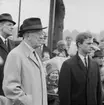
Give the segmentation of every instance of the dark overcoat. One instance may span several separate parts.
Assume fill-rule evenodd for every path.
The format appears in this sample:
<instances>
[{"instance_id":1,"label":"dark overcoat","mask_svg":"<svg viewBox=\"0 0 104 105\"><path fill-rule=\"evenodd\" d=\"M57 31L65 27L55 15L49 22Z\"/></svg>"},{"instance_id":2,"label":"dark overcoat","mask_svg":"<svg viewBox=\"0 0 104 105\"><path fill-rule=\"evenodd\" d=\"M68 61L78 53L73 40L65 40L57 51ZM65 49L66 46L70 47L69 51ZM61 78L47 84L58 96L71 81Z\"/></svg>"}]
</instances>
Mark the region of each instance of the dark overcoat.
<instances>
[{"instance_id":1,"label":"dark overcoat","mask_svg":"<svg viewBox=\"0 0 104 105\"><path fill-rule=\"evenodd\" d=\"M6 58L8 54L8 50L3 42L1 38L0 39L0 95L4 95L2 88L3 75L3 71Z\"/></svg>"},{"instance_id":2,"label":"dark overcoat","mask_svg":"<svg viewBox=\"0 0 104 105\"><path fill-rule=\"evenodd\" d=\"M8 54L10 50L11 51L15 46L15 44L12 40L8 39L8 45L6 46L0 37L0 95L4 95L2 88L3 74L4 65ZM8 47L7 48L7 46L8 46Z\"/></svg>"},{"instance_id":3,"label":"dark overcoat","mask_svg":"<svg viewBox=\"0 0 104 105\"><path fill-rule=\"evenodd\" d=\"M59 81L59 93L60 105L101 105L101 82L100 77L99 68L96 62L92 61L89 57L88 60L88 66L87 70L79 56L78 55L77 53L75 56L74 56L70 59L66 60L63 64L60 72Z\"/></svg>"}]
</instances>

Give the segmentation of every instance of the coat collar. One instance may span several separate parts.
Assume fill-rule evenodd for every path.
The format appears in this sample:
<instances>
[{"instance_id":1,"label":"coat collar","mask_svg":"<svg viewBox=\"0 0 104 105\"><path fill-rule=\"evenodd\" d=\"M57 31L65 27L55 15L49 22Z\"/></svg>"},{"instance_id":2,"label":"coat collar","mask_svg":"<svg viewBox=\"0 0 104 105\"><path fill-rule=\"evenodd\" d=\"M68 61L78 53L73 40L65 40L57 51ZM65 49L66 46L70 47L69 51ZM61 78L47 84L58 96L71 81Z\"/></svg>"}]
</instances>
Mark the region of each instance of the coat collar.
<instances>
[{"instance_id":1,"label":"coat collar","mask_svg":"<svg viewBox=\"0 0 104 105\"><path fill-rule=\"evenodd\" d=\"M92 69L93 63L90 57L88 55L88 66L87 70L83 63L81 59L78 54L78 51L76 55L75 55L77 59L76 58L77 62L77 63L81 69L81 71L82 69L87 76L87 73L90 73L94 70Z\"/></svg>"},{"instance_id":2,"label":"coat collar","mask_svg":"<svg viewBox=\"0 0 104 105\"><path fill-rule=\"evenodd\" d=\"M33 53L25 43L23 40L21 43L22 48L24 52L27 57L28 58L32 60L38 67L39 69L40 67L40 61L38 55L36 53L36 57L35 57ZM36 58L37 57L39 61L38 62Z\"/></svg>"},{"instance_id":3,"label":"coat collar","mask_svg":"<svg viewBox=\"0 0 104 105\"><path fill-rule=\"evenodd\" d=\"M76 57L78 61L77 62L79 66L81 69L81 71L82 69L87 76L87 71L88 71L85 66L83 62L79 56L77 51Z\"/></svg>"},{"instance_id":4,"label":"coat collar","mask_svg":"<svg viewBox=\"0 0 104 105\"><path fill-rule=\"evenodd\" d=\"M8 54L8 50L1 38L0 39L0 45Z\"/></svg>"}]
</instances>

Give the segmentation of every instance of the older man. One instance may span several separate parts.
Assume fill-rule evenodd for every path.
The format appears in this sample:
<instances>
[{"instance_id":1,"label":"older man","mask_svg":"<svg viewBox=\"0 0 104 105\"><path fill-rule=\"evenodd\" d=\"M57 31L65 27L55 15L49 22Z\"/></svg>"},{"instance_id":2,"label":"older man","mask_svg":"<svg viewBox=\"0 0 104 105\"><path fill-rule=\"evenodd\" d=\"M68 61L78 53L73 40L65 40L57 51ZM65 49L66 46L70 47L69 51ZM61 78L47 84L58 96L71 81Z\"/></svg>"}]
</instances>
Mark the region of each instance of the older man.
<instances>
[{"instance_id":1,"label":"older man","mask_svg":"<svg viewBox=\"0 0 104 105\"><path fill-rule=\"evenodd\" d=\"M8 44L6 42L8 37L12 35L13 25L14 27L15 23L12 19L12 16L11 15L7 13L4 13L0 15L0 95L4 95L2 88L3 75L3 71L5 62L8 52L9 52L6 44Z\"/></svg>"},{"instance_id":2,"label":"older man","mask_svg":"<svg viewBox=\"0 0 104 105\"><path fill-rule=\"evenodd\" d=\"M43 28L41 22L42 21L38 18L36 18L32 17L25 20L24 21L22 25L22 27L20 31L20 36L23 36L23 41L15 48L10 52L7 58L7 59L4 70L3 91L4 90L5 95L8 99L7 105L47 105L47 97L46 86L45 75L42 64L40 60L38 55L35 50L36 48L41 46L43 34L42 36L42 29L47 28L45 27Z\"/></svg>"}]
</instances>

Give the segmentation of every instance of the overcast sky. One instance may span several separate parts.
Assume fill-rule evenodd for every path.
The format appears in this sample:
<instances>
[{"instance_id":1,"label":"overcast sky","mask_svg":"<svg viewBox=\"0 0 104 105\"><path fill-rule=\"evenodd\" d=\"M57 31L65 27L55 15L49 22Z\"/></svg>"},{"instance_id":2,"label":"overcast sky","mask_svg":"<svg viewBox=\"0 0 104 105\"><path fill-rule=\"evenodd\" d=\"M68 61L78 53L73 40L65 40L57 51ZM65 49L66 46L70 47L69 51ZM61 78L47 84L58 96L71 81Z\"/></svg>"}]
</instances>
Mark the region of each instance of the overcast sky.
<instances>
[{"instance_id":1,"label":"overcast sky","mask_svg":"<svg viewBox=\"0 0 104 105\"><path fill-rule=\"evenodd\" d=\"M71 31L75 29L77 29L79 31L88 31L88 30L92 32L98 33L102 30L104 30L104 0L63 0L65 5L66 11L65 19L64 24L64 30L67 29L69 29ZM43 26L48 26L49 16L49 12L50 0L22 0L21 17L21 22L26 18L31 16L40 17L42 20ZM8 12L12 14L13 18L17 23L18 19L18 6L19 0L0 0L0 13L7 12Z\"/></svg>"}]
</instances>

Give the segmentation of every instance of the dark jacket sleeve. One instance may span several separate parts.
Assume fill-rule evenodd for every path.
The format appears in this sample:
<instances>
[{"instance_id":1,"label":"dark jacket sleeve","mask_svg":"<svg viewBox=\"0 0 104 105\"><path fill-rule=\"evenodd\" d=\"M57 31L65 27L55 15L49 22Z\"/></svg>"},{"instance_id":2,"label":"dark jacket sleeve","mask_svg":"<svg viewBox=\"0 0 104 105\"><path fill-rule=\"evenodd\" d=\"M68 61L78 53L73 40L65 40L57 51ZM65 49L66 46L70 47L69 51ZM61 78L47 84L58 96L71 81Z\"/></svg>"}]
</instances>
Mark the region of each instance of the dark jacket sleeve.
<instances>
[{"instance_id":1,"label":"dark jacket sleeve","mask_svg":"<svg viewBox=\"0 0 104 105\"><path fill-rule=\"evenodd\" d=\"M70 100L72 99L70 99L71 87L71 71L70 73L71 70L68 64L69 63L65 61L62 66L59 77L59 82L58 86L59 90L59 95L60 105L71 105L70 101L71 102Z\"/></svg>"}]
</instances>

